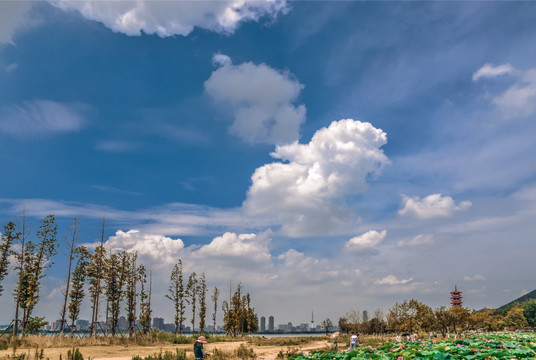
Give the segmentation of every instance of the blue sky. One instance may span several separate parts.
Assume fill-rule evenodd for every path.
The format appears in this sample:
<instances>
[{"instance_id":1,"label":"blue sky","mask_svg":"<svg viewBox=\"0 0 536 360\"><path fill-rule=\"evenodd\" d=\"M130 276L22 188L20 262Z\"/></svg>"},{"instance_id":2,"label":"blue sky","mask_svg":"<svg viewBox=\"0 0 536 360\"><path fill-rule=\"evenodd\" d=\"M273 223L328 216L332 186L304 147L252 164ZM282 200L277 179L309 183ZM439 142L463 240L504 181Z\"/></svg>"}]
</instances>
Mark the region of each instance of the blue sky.
<instances>
[{"instance_id":1,"label":"blue sky","mask_svg":"<svg viewBox=\"0 0 536 360\"><path fill-rule=\"evenodd\" d=\"M449 293L456 284L465 294L465 305L474 309L499 306L531 290L536 286L527 269L535 249L533 220L536 210L536 27L533 16L536 4L529 2L335 2L328 1L102 2L60 0L47 2L0 2L0 221L4 224L17 218L24 206L36 230L40 219L51 212L57 216L62 237L73 217L80 218L83 244L97 241L100 218L107 216L106 238L109 249L136 249L156 273L156 315L171 318L171 308L163 296L173 262L182 257L186 272L205 272L210 285L226 289L230 280L244 283L260 316L276 315L276 322L307 322L313 309L319 318L337 318L350 310L386 310L395 302L414 297L434 307L448 304ZM59 310L54 307L66 271L60 254L43 287L42 300L35 312L53 318ZM0 299L1 306L13 306L7 290ZM12 274L3 286L11 290L14 282ZM2 313L0 321L10 321L10 315Z\"/></svg>"}]
</instances>

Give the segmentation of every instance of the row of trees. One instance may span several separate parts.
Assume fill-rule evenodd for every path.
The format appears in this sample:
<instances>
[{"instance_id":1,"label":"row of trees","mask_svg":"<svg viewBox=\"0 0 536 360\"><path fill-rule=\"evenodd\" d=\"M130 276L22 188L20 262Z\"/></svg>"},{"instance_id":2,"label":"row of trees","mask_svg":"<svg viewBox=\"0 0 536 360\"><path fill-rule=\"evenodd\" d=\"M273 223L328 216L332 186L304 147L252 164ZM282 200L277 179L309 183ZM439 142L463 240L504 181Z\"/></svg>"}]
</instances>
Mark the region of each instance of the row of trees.
<instances>
[{"instance_id":1,"label":"row of trees","mask_svg":"<svg viewBox=\"0 0 536 360\"><path fill-rule=\"evenodd\" d=\"M338 320L339 329L343 332L358 331L362 333L376 334L388 332L424 332L435 331L440 332L444 335L451 331L478 330L494 331L506 329L516 329L530 327L536 327L536 299L529 300L522 303L518 303L505 310L487 309L476 311L471 311L462 307L440 307L434 310L429 306L414 299L395 304L388 311L385 316L382 310L376 310L370 319L367 311L352 310Z\"/></svg>"},{"instance_id":2,"label":"row of trees","mask_svg":"<svg viewBox=\"0 0 536 360\"><path fill-rule=\"evenodd\" d=\"M118 324L122 308L126 311L129 337L135 333L137 319L141 327L141 331L146 334L150 331L152 316L151 298L152 290L152 272L142 264L138 264L138 255L136 251L121 251L113 252L105 247L104 238L105 221L103 219L100 242L91 252L87 247L78 245L80 229L76 217L69 229L69 237L64 239L68 267L66 280L63 290L64 295L60 312L60 331L62 335L65 327L75 328L87 290L91 307L90 333L95 337L100 325L99 319L102 315L101 303L105 304L104 314L106 319L106 328L101 330L115 336L119 330ZM13 295L15 303L15 311L13 325L13 335L24 334L37 329L46 323L43 318L32 317L32 313L39 300L39 293L42 279L45 275L45 271L53 265L52 258L58 251L57 230L54 216L50 215L44 218L35 236L30 236L26 222L26 217L24 213L19 223L10 222L4 227L0 245L0 297L3 293L2 282L8 273L12 261L17 275L17 282ZM208 289L204 272L200 277L193 271L185 284L181 258L172 268L168 293L164 296L173 302L175 313L175 334L182 334L188 305L192 312L191 321L192 329L196 329L196 314L199 318L199 330L205 332L206 322ZM243 296L243 285L239 284L230 302L224 301L222 307L224 314L224 327L229 335L236 335L257 330L257 317L252 306L249 292ZM216 286L210 295L214 305L212 319L215 329L220 291Z\"/></svg>"}]
</instances>

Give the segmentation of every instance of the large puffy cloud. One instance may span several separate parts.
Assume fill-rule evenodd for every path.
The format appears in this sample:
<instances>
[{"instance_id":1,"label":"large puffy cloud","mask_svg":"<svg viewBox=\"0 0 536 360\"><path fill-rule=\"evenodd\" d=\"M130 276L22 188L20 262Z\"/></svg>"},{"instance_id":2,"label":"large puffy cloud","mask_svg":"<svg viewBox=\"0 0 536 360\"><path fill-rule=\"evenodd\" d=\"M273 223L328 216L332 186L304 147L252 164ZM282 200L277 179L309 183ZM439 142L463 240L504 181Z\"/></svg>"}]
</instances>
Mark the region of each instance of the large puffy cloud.
<instances>
[{"instance_id":1,"label":"large puffy cloud","mask_svg":"<svg viewBox=\"0 0 536 360\"><path fill-rule=\"evenodd\" d=\"M4 43L5 44L13 43L13 36L18 28L24 23L26 16L32 5L31 1L0 1L0 44Z\"/></svg>"},{"instance_id":2,"label":"large puffy cloud","mask_svg":"<svg viewBox=\"0 0 536 360\"><path fill-rule=\"evenodd\" d=\"M514 76L515 80L514 84L500 94L493 96L492 101L498 108L501 111L503 118L508 119L528 116L536 112L536 69L530 69L525 71L519 70L508 64L504 64L494 67L487 63L473 74L473 82L485 78L494 78L500 75L508 74Z\"/></svg>"},{"instance_id":3,"label":"large puffy cloud","mask_svg":"<svg viewBox=\"0 0 536 360\"><path fill-rule=\"evenodd\" d=\"M86 123L83 113L87 106L79 104L65 104L57 102L45 100L34 100L25 102L19 105L7 106L0 108L0 131L9 135L22 138L30 138L38 136L43 136L51 134L74 132L78 131L84 127Z\"/></svg>"},{"instance_id":4,"label":"large puffy cloud","mask_svg":"<svg viewBox=\"0 0 536 360\"><path fill-rule=\"evenodd\" d=\"M360 235L352 238L346 242L345 247L346 250L354 252L359 252L365 250L371 249L375 247L386 237L387 232L388 231L384 230L380 232L372 230Z\"/></svg>"},{"instance_id":5,"label":"large puffy cloud","mask_svg":"<svg viewBox=\"0 0 536 360\"><path fill-rule=\"evenodd\" d=\"M386 135L382 130L374 128L371 124L350 119L331 122L329 127L318 130L308 144L300 144L296 142L290 145L278 146L272 156L288 162L276 162L257 168L252 177L252 183L243 206L248 215L275 218L281 224L283 233L294 237L323 234L337 229L342 230L354 216L344 200L347 195L362 193L368 189L367 180L373 175L377 175L389 161L380 147L388 141Z\"/></svg>"},{"instance_id":6,"label":"large puffy cloud","mask_svg":"<svg viewBox=\"0 0 536 360\"><path fill-rule=\"evenodd\" d=\"M222 33L233 33L240 23L244 21L256 21L265 16L275 17L279 12L284 12L288 9L285 0L263 0L259 1L239 0L199 1L184 1L180 0L164 1L113 1L69 0L52 0L52 4L64 10L75 10L88 19L98 21L114 31L131 36L139 36L143 32L147 34L156 34L161 37L167 37L175 35L187 35L193 31L194 27L198 27Z\"/></svg>"},{"instance_id":7,"label":"large puffy cloud","mask_svg":"<svg viewBox=\"0 0 536 360\"><path fill-rule=\"evenodd\" d=\"M110 237L106 242L106 246L113 251L125 250L126 251L137 251L141 258L145 258L153 264L159 264L168 265L176 263L179 257L181 251L184 247L184 242L180 239L174 239L161 235L144 233L138 230L130 230L126 232L118 230L115 235Z\"/></svg>"},{"instance_id":8,"label":"large puffy cloud","mask_svg":"<svg viewBox=\"0 0 536 360\"><path fill-rule=\"evenodd\" d=\"M401 215L412 215L421 219L429 219L447 217L452 216L455 211L466 210L473 204L469 201L463 201L457 204L455 202L451 196L443 196L440 194L431 194L421 199L420 197L411 197L403 196L403 208L397 212Z\"/></svg>"},{"instance_id":9,"label":"large puffy cloud","mask_svg":"<svg viewBox=\"0 0 536 360\"><path fill-rule=\"evenodd\" d=\"M234 265L240 267L249 264L256 268L259 264L269 262L271 257L268 247L270 240L270 231L258 235L253 233L249 234L238 234L227 232L222 235L215 238L208 244L201 247L195 254L197 258L230 260Z\"/></svg>"},{"instance_id":10,"label":"large puffy cloud","mask_svg":"<svg viewBox=\"0 0 536 360\"><path fill-rule=\"evenodd\" d=\"M280 72L264 64L257 65L249 62L238 65L233 65L228 56L221 54L216 54L213 59L214 64L222 66L212 73L210 77L205 83L205 91L218 102L230 105L234 111L235 119L230 130L233 134L250 143L271 143L278 144L289 143L298 139L300 126L305 120L306 109L304 105L293 105L303 86L287 72Z\"/></svg>"}]
</instances>

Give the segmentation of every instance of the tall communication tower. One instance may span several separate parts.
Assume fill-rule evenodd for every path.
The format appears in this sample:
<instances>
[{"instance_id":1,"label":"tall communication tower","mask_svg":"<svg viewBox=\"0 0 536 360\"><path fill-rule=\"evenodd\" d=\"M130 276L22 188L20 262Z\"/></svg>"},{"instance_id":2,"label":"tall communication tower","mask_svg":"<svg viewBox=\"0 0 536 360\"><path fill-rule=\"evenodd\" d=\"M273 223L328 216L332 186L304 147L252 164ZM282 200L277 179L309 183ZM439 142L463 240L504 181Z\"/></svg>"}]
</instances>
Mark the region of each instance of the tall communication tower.
<instances>
[{"instance_id":1,"label":"tall communication tower","mask_svg":"<svg viewBox=\"0 0 536 360\"><path fill-rule=\"evenodd\" d=\"M311 328L314 328L314 313L312 310L311 324Z\"/></svg>"}]
</instances>

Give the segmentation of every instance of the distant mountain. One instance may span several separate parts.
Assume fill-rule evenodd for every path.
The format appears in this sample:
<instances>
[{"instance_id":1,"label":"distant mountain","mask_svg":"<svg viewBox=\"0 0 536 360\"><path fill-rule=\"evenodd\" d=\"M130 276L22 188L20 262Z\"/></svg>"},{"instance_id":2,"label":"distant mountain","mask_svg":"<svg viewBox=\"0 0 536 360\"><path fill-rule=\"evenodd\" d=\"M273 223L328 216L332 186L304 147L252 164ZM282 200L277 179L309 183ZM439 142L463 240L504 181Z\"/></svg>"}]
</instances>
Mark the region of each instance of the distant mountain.
<instances>
[{"instance_id":1,"label":"distant mountain","mask_svg":"<svg viewBox=\"0 0 536 360\"><path fill-rule=\"evenodd\" d=\"M509 309L513 304L517 302L520 303L528 300L535 299L536 299L536 289L532 291L508 303L498 308L498 309L502 310Z\"/></svg>"}]
</instances>

